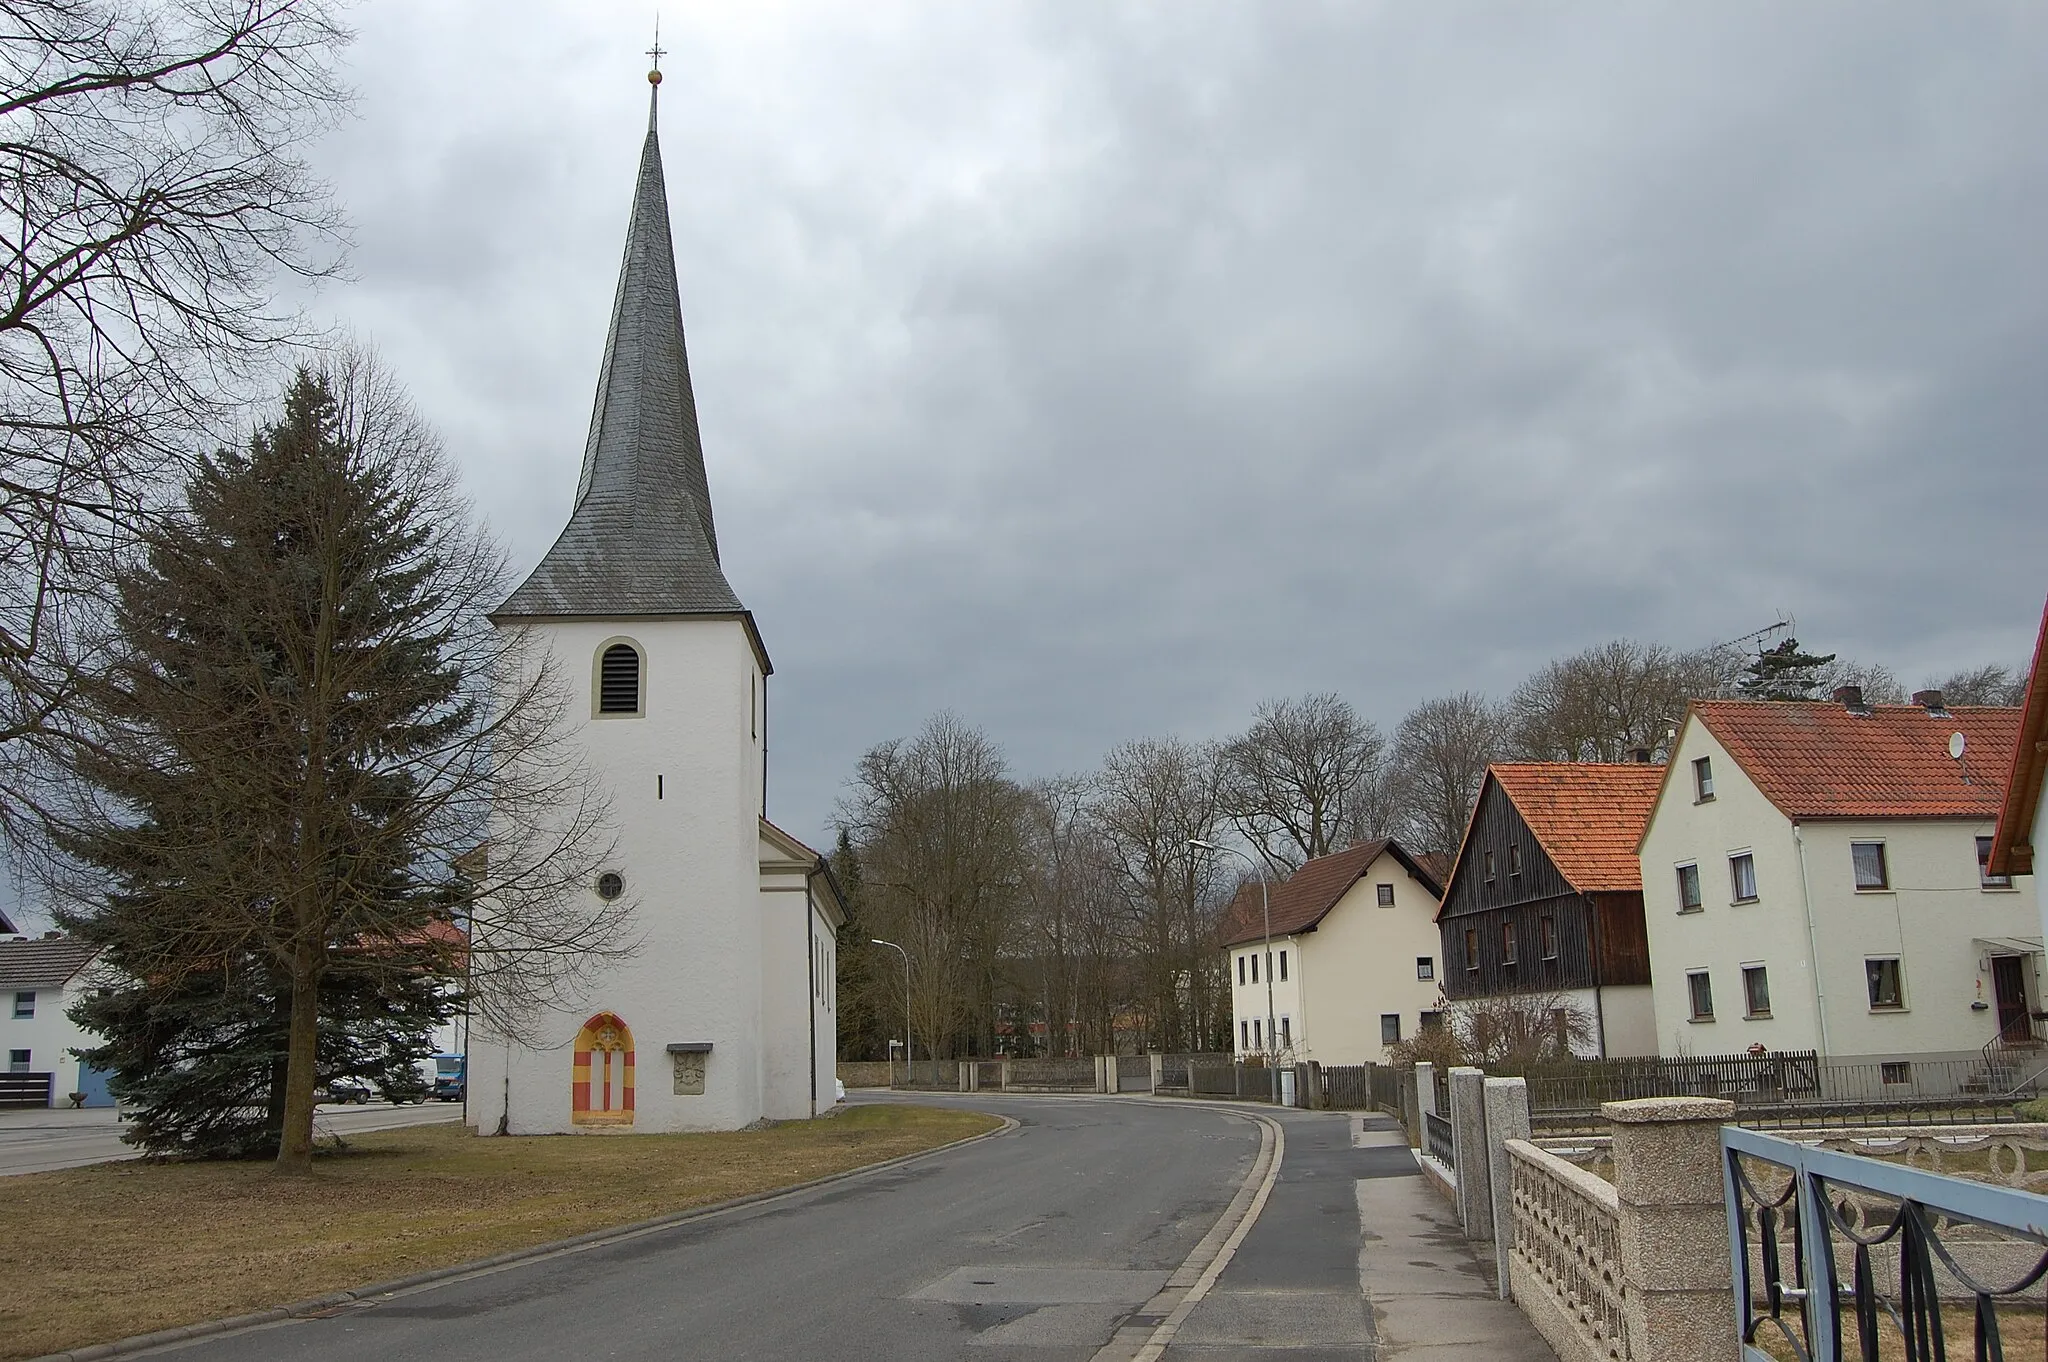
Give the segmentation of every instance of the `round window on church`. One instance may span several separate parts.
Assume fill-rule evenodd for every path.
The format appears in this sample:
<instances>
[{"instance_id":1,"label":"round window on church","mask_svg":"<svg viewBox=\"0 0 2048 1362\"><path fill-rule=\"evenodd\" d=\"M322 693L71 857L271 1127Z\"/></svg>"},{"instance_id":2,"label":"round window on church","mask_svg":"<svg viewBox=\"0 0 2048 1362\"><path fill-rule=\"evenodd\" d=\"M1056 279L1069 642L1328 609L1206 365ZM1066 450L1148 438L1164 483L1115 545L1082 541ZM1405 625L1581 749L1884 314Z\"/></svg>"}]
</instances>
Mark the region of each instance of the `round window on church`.
<instances>
[{"instance_id":1,"label":"round window on church","mask_svg":"<svg viewBox=\"0 0 2048 1362\"><path fill-rule=\"evenodd\" d=\"M623 878L618 872L606 871L598 877L596 886L599 896L606 900L614 900L623 893Z\"/></svg>"}]
</instances>

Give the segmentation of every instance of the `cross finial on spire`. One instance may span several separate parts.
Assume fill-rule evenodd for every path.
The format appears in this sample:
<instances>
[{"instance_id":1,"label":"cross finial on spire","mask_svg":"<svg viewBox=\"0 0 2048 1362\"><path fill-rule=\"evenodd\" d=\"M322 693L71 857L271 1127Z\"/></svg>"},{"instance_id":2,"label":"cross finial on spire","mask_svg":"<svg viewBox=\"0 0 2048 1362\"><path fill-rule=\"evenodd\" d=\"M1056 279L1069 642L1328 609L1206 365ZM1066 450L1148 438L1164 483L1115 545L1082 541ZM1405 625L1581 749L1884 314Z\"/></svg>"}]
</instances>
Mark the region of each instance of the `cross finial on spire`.
<instances>
[{"instance_id":1,"label":"cross finial on spire","mask_svg":"<svg viewBox=\"0 0 2048 1362\"><path fill-rule=\"evenodd\" d=\"M659 18L656 14L654 44L647 52L650 57L652 64L648 77L651 84L658 85L662 79L659 69L659 60L661 56L666 54L666 50L661 47L659 41Z\"/></svg>"}]
</instances>

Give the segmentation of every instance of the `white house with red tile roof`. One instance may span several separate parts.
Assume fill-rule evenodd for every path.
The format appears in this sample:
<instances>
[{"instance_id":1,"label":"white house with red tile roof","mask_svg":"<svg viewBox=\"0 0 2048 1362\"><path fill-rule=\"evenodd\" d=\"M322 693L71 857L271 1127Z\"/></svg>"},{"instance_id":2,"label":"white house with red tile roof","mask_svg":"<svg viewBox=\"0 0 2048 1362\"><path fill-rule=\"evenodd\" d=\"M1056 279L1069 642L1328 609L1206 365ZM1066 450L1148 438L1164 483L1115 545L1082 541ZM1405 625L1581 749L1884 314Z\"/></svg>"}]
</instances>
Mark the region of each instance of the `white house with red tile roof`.
<instances>
[{"instance_id":1,"label":"white house with red tile roof","mask_svg":"<svg viewBox=\"0 0 2048 1362\"><path fill-rule=\"evenodd\" d=\"M1425 864L1393 840L1381 838L1307 862L1285 881L1269 887L1270 905L1262 905L1258 884L1246 885L1225 918L1223 937L1233 1008L1233 1048L1238 1056L1276 1053L1283 1059L1341 1065L1384 1061L1388 1044L1409 1037L1437 1015L1439 1004L1437 934L1433 922L1441 888ZM1270 950L1268 946L1266 907L1270 908Z\"/></svg>"},{"instance_id":2,"label":"white house with red tile roof","mask_svg":"<svg viewBox=\"0 0 2048 1362\"><path fill-rule=\"evenodd\" d=\"M1864 705L1856 688L1844 687L1832 702L1706 701L1689 708L1639 848L1659 1047L1664 1055L1729 1054L1752 1048L1818 1051L1832 1061L1880 1065L1886 1083L1913 1083L1912 1059L1972 1059L2001 1032L2030 1043L2041 1002L2041 926L2028 883L1992 875L1986 863L2021 713L2013 708L1943 708L1938 692L1921 692L1913 705Z\"/></svg>"},{"instance_id":3,"label":"white house with red tile roof","mask_svg":"<svg viewBox=\"0 0 2048 1362\"><path fill-rule=\"evenodd\" d=\"M2044 776L2048 776L2048 607L2044 613L2030 672L2018 737L2004 781L2004 793L1989 866L1992 875L2033 877L2043 934L2048 934L2048 880L2033 874L2034 849L2048 839L2048 799L2043 798Z\"/></svg>"}]
</instances>

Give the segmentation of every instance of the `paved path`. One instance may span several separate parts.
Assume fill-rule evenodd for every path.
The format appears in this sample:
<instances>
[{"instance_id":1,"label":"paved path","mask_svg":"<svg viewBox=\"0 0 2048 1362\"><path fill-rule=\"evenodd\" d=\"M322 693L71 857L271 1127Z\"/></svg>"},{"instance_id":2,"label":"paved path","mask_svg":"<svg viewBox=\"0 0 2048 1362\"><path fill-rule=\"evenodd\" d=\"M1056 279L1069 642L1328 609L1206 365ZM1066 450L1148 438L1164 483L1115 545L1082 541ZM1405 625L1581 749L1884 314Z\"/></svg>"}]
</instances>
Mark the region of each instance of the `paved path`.
<instances>
[{"instance_id":1,"label":"paved path","mask_svg":"<svg viewBox=\"0 0 2048 1362\"><path fill-rule=\"evenodd\" d=\"M136 1156L133 1148L120 1142L121 1128L114 1108L79 1109L0 1109L0 1176L56 1170ZM320 1133L352 1134L393 1127L459 1119L460 1104L429 1103L401 1106L373 1103L347 1106L322 1106L316 1110L316 1130Z\"/></svg>"},{"instance_id":2,"label":"paved path","mask_svg":"<svg viewBox=\"0 0 2048 1362\"><path fill-rule=\"evenodd\" d=\"M331 1313L161 1350L192 1362L523 1362L527 1359L971 1359L975 1362L1196 1362L1395 1358L1436 1329L1463 1349L1414 1355L1554 1362L1513 1308L1499 1303L1395 1133L1360 1128L1357 1118L1123 1098L1021 1098L983 1095L916 1099L1000 1111L1022 1122L1017 1130L930 1158L641 1236L366 1302Z\"/></svg>"}]
</instances>

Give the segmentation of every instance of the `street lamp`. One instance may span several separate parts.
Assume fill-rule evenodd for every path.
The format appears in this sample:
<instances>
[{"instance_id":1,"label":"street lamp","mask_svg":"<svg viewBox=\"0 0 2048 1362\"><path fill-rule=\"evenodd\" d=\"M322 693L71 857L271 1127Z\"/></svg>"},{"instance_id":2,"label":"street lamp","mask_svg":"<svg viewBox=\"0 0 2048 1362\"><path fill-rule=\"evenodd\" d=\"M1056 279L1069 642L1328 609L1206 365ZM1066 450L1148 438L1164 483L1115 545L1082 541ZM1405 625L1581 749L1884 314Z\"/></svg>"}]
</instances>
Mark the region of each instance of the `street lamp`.
<instances>
[{"instance_id":1,"label":"street lamp","mask_svg":"<svg viewBox=\"0 0 2048 1362\"><path fill-rule=\"evenodd\" d=\"M898 944L880 939L871 939L872 944L896 950L904 958L905 978L905 1026L904 1051L906 1063L906 1089L912 1083L911 1016L911 982L910 959L906 950Z\"/></svg>"},{"instance_id":2,"label":"street lamp","mask_svg":"<svg viewBox=\"0 0 2048 1362\"><path fill-rule=\"evenodd\" d=\"M1270 903L1266 872L1263 866L1241 850L1197 839L1190 839L1186 845L1202 850L1234 855L1247 863L1260 877L1264 931L1265 978L1268 1007L1266 1021L1266 1049L1277 1056L1273 979L1273 958L1270 927Z\"/></svg>"}]
</instances>

